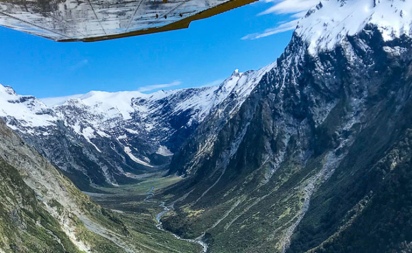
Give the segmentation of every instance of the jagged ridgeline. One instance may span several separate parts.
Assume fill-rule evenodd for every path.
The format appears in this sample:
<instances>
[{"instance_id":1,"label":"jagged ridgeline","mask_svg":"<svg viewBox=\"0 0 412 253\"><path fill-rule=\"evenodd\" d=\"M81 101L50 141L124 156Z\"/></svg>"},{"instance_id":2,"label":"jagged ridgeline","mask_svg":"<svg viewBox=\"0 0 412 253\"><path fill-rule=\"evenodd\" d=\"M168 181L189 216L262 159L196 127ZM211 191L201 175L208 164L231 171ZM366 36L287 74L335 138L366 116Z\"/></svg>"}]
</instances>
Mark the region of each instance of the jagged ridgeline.
<instances>
[{"instance_id":1,"label":"jagged ridgeline","mask_svg":"<svg viewBox=\"0 0 412 253\"><path fill-rule=\"evenodd\" d=\"M174 211L162 220L164 227L184 237L195 238L204 234L203 240L208 243L210 252L410 252L412 248L412 166L411 138L412 122L412 30L412 2L397 0L389 1L331 1L324 1L311 10L299 23L291 41L272 69L266 73L237 113L228 118L222 118L217 113L209 116L198 128L193 136L172 159L170 174L186 175L187 180L166 192L180 196L189 193L185 199L177 202Z\"/></svg>"},{"instance_id":2,"label":"jagged ridgeline","mask_svg":"<svg viewBox=\"0 0 412 253\"><path fill-rule=\"evenodd\" d=\"M236 109L248 96L256 84L256 80L261 78L261 72L250 71L246 73L235 72L219 86L167 91L160 91L153 94L143 94L139 92L118 92L114 93L93 91L87 94L68 97L39 100L35 97L18 95L11 87L0 86L0 117L28 143L34 147L54 164L82 190L93 191L95 186L106 187L136 182L140 174L161 170L168 165L172 156L210 112L225 107Z\"/></svg>"}]
</instances>

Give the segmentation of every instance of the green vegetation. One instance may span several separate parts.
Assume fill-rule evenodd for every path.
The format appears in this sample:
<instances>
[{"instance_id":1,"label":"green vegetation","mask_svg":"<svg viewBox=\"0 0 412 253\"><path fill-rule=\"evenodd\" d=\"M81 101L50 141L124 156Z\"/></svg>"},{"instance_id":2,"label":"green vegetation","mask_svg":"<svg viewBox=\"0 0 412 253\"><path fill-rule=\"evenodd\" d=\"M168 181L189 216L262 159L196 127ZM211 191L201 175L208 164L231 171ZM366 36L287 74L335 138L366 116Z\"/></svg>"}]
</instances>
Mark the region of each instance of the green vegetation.
<instances>
[{"instance_id":1,"label":"green vegetation","mask_svg":"<svg viewBox=\"0 0 412 253\"><path fill-rule=\"evenodd\" d=\"M152 175L146 179L141 179L140 182L135 183L131 184L122 185L119 187L113 187L109 188L101 187L97 187L97 189L110 194L114 194L117 196L131 196L129 197L138 196L145 196L153 187L153 190L158 191L176 183L183 179L180 177L174 176L162 177L161 172L156 174Z\"/></svg>"},{"instance_id":2,"label":"green vegetation","mask_svg":"<svg viewBox=\"0 0 412 253\"><path fill-rule=\"evenodd\" d=\"M161 193L163 189L168 187L182 180L182 178L173 176L163 177L159 174L143 180L136 184L124 185L114 188L99 188L99 190L107 193L91 194L94 200L107 209L95 210L92 211L96 220L100 222L108 218L111 223L106 225L115 223L119 225L113 229L125 236L124 240L142 252L174 252L178 253L185 252L200 252L200 246L196 244L177 239L169 232L163 231L156 228L156 215L164 209L160 205L161 201L157 198L156 194ZM165 196L162 200L166 200L171 196Z\"/></svg>"},{"instance_id":3,"label":"green vegetation","mask_svg":"<svg viewBox=\"0 0 412 253\"><path fill-rule=\"evenodd\" d=\"M37 252L41 253L48 252L79 252L66 235L60 228L59 224L44 208L41 203L37 200L34 192L25 184L17 170L0 158L0 248L6 252L22 252L33 253Z\"/></svg>"},{"instance_id":4,"label":"green vegetation","mask_svg":"<svg viewBox=\"0 0 412 253\"><path fill-rule=\"evenodd\" d=\"M156 228L155 215L163 209L159 207L159 202L154 200L144 202L147 192L153 187L165 187L180 180L176 177L157 177L136 185L130 185L116 189L119 195L114 193L105 195L105 203L116 203L115 209L120 210L125 206L128 212L117 213L94 204L89 198L81 194L73 188L73 194L77 196L83 210L92 221L100 226L95 229L103 229L112 241L90 231L75 215L70 218L76 229L76 238L81 241L86 242L92 251L102 253L125 252L121 247L125 245L137 252L199 252L199 246L195 244L178 240L171 234ZM60 228L60 224L43 208L41 202L37 201L35 194L24 182L16 170L0 159L0 248L6 252L49 253L63 252L81 253ZM53 199L47 203L61 214L64 210L63 206L57 201ZM135 207L135 211L129 211ZM122 201L118 202L119 196ZM113 191L114 188L107 188Z\"/></svg>"}]
</instances>

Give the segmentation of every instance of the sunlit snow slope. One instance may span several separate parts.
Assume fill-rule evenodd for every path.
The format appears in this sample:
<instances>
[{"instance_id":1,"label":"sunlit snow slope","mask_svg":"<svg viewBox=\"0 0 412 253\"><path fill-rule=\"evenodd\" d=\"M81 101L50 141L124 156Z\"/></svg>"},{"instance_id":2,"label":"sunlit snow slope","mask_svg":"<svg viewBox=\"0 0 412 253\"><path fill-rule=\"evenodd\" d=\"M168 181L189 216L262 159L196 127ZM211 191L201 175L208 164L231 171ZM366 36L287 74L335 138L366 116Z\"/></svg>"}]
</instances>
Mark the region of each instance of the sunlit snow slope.
<instances>
[{"instance_id":1,"label":"sunlit snow slope","mask_svg":"<svg viewBox=\"0 0 412 253\"><path fill-rule=\"evenodd\" d=\"M344 39L348 35L352 36L359 32L368 24L376 25L380 31L385 41L390 41L403 35L412 36L412 1L404 0L327 0L321 2L315 7L311 9L303 19L299 21L296 33L302 38L309 43L309 53L314 54L319 51L331 50Z\"/></svg>"}]
</instances>

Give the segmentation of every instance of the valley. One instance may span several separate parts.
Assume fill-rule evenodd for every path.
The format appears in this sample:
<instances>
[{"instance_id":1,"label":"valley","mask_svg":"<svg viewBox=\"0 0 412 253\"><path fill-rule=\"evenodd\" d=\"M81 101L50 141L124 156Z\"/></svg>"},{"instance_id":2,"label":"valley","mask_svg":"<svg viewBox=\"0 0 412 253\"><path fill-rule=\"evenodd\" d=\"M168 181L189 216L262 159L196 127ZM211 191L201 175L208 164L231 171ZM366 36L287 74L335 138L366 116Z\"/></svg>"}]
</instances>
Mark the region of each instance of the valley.
<instances>
[{"instance_id":1,"label":"valley","mask_svg":"<svg viewBox=\"0 0 412 253\"><path fill-rule=\"evenodd\" d=\"M164 215L171 211L176 201L170 202L170 197L162 194L165 189L183 180L181 177L173 176L164 177L164 172L157 173L148 175L136 184L124 185L114 188L98 188L99 192L105 193L86 193L98 204L117 213L125 225L141 233L136 239L140 241L149 241L153 240L158 243L148 246L156 252L183 252L207 252L207 245L200 240L184 239L170 232L163 229L161 221ZM150 240L141 238L145 235L150 235ZM167 242L167 248L159 242Z\"/></svg>"}]
</instances>

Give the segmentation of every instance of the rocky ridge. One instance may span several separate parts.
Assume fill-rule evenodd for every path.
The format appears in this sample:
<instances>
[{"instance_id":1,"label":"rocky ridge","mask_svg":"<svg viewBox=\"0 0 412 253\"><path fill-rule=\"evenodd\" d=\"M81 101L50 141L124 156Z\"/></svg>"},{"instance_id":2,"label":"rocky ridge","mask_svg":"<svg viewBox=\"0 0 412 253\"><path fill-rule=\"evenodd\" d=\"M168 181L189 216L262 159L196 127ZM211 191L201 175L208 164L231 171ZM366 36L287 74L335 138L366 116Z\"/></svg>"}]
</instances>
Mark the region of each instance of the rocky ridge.
<instances>
[{"instance_id":1,"label":"rocky ridge","mask_svg":"<svg viewBox=\"0 0 412 253\"><path fill-rule=\"evenodd\" d=\"M145 94L138 92L119 92L113 93L93 91L87 94L61 98L52 98L40 100L32 96L17 95L11 87L0 86L0 117L27 142L32 145L59 168L83 190L91 190L94 185L114 185L131 182L140 174L153 172L163 168L169 163L171 157L180 147L210 112L220 110L230 102L232 111L237 110L247 97L261 75L261 71L241 73L236 70L232 75L219 86L169 91L160 91L153 94Z\"/></svg>"}]
</instances>

